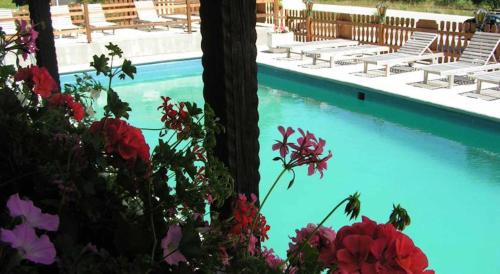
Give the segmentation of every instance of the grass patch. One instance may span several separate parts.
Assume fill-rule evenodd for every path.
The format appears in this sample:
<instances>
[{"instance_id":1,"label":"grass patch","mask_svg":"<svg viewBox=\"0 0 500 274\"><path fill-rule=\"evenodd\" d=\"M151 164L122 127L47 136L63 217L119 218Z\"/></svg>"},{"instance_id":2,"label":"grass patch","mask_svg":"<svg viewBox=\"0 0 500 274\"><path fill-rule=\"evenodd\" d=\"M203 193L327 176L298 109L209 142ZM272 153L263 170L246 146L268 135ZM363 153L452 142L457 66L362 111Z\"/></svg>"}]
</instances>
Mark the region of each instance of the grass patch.
<instances>
[{"instance_id":1,"label":"grass patch","mask_svg":"<svg viewBox=\"0 0 500 274\"><path fill-rule=\"evenodd\" d=\"M13 0L0 0L0 8L16 8L15 4L11 1Z\"/></svg>"},{"instance_id":2,"label":"grass patch","mask_svg":"<svg viewBox=\"0 0 500 274\"><path fill-rule=\"evenodd\" d=\"M468 0L461 0L457 1L453 4L445 5L439 5L435 0L429 0L414 4L401 1L396 1L388 2L389 8L390 9L424 12L446 14L463 15L472 17L474 12L478 7ZM330 4L343 5L360 6L367 7L374 7L380 1L376 0L360 0L356 1L338 0L315 0L316 3Z\"/></svg>"}]
</instances>

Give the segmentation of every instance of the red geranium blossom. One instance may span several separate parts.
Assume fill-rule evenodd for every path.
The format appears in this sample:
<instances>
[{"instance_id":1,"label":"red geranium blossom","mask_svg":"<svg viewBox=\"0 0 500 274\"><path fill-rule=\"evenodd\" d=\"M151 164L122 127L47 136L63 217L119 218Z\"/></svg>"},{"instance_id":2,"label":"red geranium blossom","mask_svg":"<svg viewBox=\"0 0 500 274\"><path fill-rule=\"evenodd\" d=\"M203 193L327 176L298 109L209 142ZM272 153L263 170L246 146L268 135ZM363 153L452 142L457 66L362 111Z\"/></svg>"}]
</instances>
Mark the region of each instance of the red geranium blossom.
<instances>
[{"instance_id":1,"label":"red geranium blossom","mask_svg":"<svg viewBox=\"0 0 500 274\"><path fill-rule=\"evenodd\" d=\"M177 133L177 137L180 139L185 136L185 134L189 132L191 128L190 123L188 112L184 109L185 107L185 103L181 102L177 105L170 102L171 98L162 96L163 104L157 109L162 109L162 116L161 120L165 125L165 127L175 130Z\"/></svg>"},{"instance_id":2,"label":"red geranium blossom","mask_svg":"<svg viewBox=\"0 0 500 274\"><path fill-rule=\"evenodd\" d=\"M43 98L49 97L54 91L58 90L57 84L50 74L46 68L42 67L35 66L31 66L31 67L19 69L14 77L15 81L26 81L28 85L34 93L39 95Z\"/></svg>"},{"instance_id":3,"label":"red geranium blossom","mask_svg":"<svg viewBox=\"0 0 500 274\"><path fill-rule=\"evenodd\" d=\"M85 114L85 110L83 106L79 103L74 101L74 99L71 95L67 94L57 93L52 96L49 101L49 105L53 107L59 106L63 106L64 105L70 109L75 120L80 121L84 118Z\"/></svg>"},{"instance_id":4,"label":"red geranium blossom","mask_svg":"<svg viewBox=\"0 0 500 274\"><path fill-rule=\"evenodd\" d=\"M265 217L260 213L257 217L258 209L255 204L257 199L255 195L251 194L251 201L248 201L244 194L239 194L238 198L235 203L233 207L233 215L235 223L232 227L230 233L233 235L241 236L242 235L247 236L256 234L262 242L269 238L267 234L270 228L266 221Z\"/></svg>"},{"instance_id":5,"label":"red geranium blossom","mask_svg":"<svg viewBox=\"0 0 500 274\"><path fill-rule=\"evenodd\" d=\"M338 269L335 273L343 274L345 273L382 274L433 274L434 270L425 270L428 266L428 262L425 255L413 242L408 236L397 230L390 224L377 224L364 216L361 223L356 223L351 226L345 226L338 231L335 243L335 259Z\"/></svg>"},{"instance_id":6,"label":"red geranium blossom","mask_svg":"<svg viewBox=\"0 0 500 274\"><path fill-rule=\"evenodd\" d=\"M130 125L128 123L117 118L104 118L101 120L93 123L90 128L90 132L96 134L100 134L104 137L106 153L115 154L119 156L130 163L135 163L136 159L140 159L145 163L149 163L150 156L149 151L149 147L146 142L141 130Z\"/></svg>"}]
</instances>

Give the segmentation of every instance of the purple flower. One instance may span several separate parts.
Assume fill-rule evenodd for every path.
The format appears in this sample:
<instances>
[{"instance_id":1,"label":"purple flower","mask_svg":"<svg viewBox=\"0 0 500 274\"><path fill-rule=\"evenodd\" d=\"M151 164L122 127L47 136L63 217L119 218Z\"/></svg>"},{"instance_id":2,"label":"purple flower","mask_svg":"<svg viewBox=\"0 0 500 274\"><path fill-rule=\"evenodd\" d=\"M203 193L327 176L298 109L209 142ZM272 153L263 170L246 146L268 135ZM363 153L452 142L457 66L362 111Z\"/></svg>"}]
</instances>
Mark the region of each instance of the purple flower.
<instances>
[{"instance_id":1,"label":"purple flower","mask_svg":"<svg viewBox=\"0 0 500 274\"><path fill-rule=\"evenodd\" d=\"M16 20L16 26L18 34L18 38L15 43L21 48L19 50L22 54L23 59L26 60L29 54L35 53L37 49L36 44L36 40L38 37L38 33L32 27L28 27L28 22L25 20Z\"/></svg>"},{"instance_id":2,"label":"purple flower","mask_svg":"<svg viewBox=\"0 0 500 274\"><path fill-rule=\"evenodd\" d=\"M17 217L21 216L28 225L35 228L43 229L49 231L57 231L59 224L59 217L56 215L48 214L44 214L39 208L35 206L31 200L23 200L20 198L18 193L17 193L10 196L7 202L7 206L9 210L11 217Z\"/></svg>"},{"instance_id":3,"label":"purple flower","mask_svg":"<svg viewBox=\"0 0 500 274\"><path fill-rule=\"evenodd\" d=\"M180 262L186 262L186 258L184 256L179 250L179 244L182 238L182 231L180 225L171 225L168 230L167 235L162 239L161 246L163 250L163 255L166 262L171 265L176 265Z\"/></svg>"},{"instance_id":4,"label":"purple flower","mask_svg":"<svg viewBox=\"0 0 500 274\"><path fill-rule=\"evenodd\" d=\"M56 251L54 246L47 235L37 236L33 227L28 224L24 223L19 225L18 225L12 230L0 229L0 241L10 244L11 247L17 249L22 257L30 261L35 263L49 265L55 262Z\"/></svg>"}]
</instances>

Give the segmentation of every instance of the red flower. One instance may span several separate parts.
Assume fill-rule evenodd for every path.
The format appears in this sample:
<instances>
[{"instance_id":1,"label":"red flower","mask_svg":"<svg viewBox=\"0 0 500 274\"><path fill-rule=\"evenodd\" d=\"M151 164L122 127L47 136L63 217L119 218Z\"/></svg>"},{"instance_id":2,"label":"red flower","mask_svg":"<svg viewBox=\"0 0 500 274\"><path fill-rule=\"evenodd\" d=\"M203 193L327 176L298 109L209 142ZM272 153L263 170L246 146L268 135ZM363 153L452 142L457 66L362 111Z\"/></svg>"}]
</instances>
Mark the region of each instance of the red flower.
<instances>
[{"instance_id":1,"label":"red flower","mask_svg":"<svg viewBox=\"0 0 500 274\"><path fill-rule=\"evenodd\" d=\"M55 93L50 99L49 102L49 106L55 107L60 106L65 106L71 110L73 117L76 121L80 121L84 118L85 114L85 110L83 106L79 103L74 101L74 99L71 95L59 93Z\"/></svg>"},{"instance_id":2,"label":"red flower","mask_svg":"<svg viewBox=\"0 0 500 274\"><path fill-rule=\"evenodd\" d=\"M255 204L257 199L255 195L251 194L251 201L248 201L244 194L239 194L238 198L235 203L233 207L233 215L235 222L230 231L231 234L235 236L248 236L255 235L259 237L262 242L269 238L267 233L270 229L265 218L262 214L257 215L258 209ZM254 225L254 218L256 220ZM252 231L253 224L254 226Z\"/></svg>"},{"instance_id":3,"label":"red flower","mask_svg":"<svg viewBox=\"0 0 500 274\"><path fill-rule=\"evenodd\" d=\"M375 274L379 273L384 274L431 274L435 272L431 270L425 270L428 266L428 262L425 255L413 242L408 236L397 230L390 224L377 224L364 216L361 223L356 223L351 226L345 226L339 230L335 242L335 262L338 267L337 273L360 273Z\"/></svg>"},{"instance_id":4,"label":"red flower","mask_svg":"<svg viewBox=\"0 0 500 274\"><path fill-rule=\"evenodd\" d=\"M43 98L49 97L54 91L58 90L57 84L50 74L46 68L36 66L32 66L28 68L20 68L14 77L15 81L26 81L28 85L32 88L34 93L39 95Z\"/></svg>"},{"instance_id":5,"label":"red flower","mask_svg":"<svg viewBox=\"0 0 500 274\"><path fill-rule=\"evenodd\" d=\"M186 104L182 102L176 105L170 102L171 98L162 96L163 104L157 109L162 109L163 116L162 116L161 120L167 128L177 131L177 138L182 139L191 129L189 116L187 111L184 109Z\"/></svg>"},{"instance_id":6,"label":"red flower","mask_svg":"<svg viewBox=\"0 0 500 274\"><path fill-rule=\"evenodd\" d=\"M105 148L107 153L119 155L123 159L131 163L135 163L136 159L140 159L145 163L149 163L149 147L146 142L141 130L130 125L126 122L116 118L103 118L101 121L95 122L90 126L90 131L95 134L102 134L105 140Z\"/></svg>"}]
</instances>

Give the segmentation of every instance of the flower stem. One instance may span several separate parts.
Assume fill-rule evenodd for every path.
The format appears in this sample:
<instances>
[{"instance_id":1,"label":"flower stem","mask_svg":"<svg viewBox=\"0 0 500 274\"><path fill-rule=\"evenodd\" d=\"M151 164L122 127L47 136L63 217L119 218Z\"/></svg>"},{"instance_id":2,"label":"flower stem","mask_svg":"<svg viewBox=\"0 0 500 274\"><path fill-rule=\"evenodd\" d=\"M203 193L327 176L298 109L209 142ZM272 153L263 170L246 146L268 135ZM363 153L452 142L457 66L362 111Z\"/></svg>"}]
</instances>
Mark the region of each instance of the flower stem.
<instances>
[{"instance_id":1,"label":"flower stem","mask_svg":"<svg viewBox=\"0 0 500 274\"><path fill-rule=\"evenodd\" d=\"M307 237L301 244L297 250L291 255L293 256L288 256L285 262L283 263L285 264L295 258L302 250L312 237L319 229L331 216L341 205L348 201L349 201L349 197L343 200L334 207L323 219L316 227ZM288 265L286 269L285 273L288 273L288 270L290 265Z\"/></svg>"}]
</instances>

